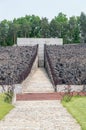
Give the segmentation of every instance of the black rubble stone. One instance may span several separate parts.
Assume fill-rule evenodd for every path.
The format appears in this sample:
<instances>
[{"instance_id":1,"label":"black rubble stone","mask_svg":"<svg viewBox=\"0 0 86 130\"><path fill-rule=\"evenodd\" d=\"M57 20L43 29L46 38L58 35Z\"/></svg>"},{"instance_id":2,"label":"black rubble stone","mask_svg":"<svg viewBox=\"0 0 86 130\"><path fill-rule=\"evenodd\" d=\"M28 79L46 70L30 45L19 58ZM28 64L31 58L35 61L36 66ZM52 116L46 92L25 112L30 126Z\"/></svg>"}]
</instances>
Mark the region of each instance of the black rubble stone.
<instances>
[{"instance_id":1,"label":"black rubble stone","mask_svg":"<svg viewBox=\"0 0 86 130\"><path fill-rule=\"evenodd\" d=\"M45 45L45 56L46 56L50 66L48 66L52 69L50 69L54 80L55 85L60 84L66 84L77 85L81 85L86 84L86 44L79 44L77 45L61 45L63 46L57 45ZM48 67L47 70L49 70Z\"/></svg>"},{"instance_id":2,"label":"black rubble stone","mask_svg":"<svg viewBox=\"0 0 86 130\"><path fill-rule=\"evenodd\" d=\"M37 51L38 46L36 45L34 46L24 46L18 47L20 46L8 47L0 47L0 84L8 85L11 84L16 84L20 83L27 77L31 70L31 68L36 57Z\"/></svg>"}]
</instances>

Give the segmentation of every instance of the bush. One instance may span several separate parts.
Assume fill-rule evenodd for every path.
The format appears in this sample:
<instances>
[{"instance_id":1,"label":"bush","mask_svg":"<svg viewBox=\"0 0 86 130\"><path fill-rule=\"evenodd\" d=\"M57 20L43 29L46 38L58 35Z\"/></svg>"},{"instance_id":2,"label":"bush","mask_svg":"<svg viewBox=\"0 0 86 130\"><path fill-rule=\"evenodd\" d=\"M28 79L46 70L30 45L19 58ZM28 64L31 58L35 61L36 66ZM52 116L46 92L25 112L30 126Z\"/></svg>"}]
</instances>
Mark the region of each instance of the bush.
<instances>
[{"instance_id":1,"label":"bush","mask_svg":"<svg viewBox=\"0 0 86 130\"><path fill-rule=\"evenodd\" d=\"M5 92L5 94L4 101L8 103L11 103L12 101L13 96L13 92L11 91L7 91L9 92Z\"/></svg>"},{"instance_id":2,"label":"bush","mask_svg":"<svg viewBox=\"0 0 86 130\"><path fill-rule=\"evenodd\" d=\"M4 101L8 103L11 103L12 101L13 96L13 92L11 91L9 92L5 92L5 94Z\"/></svg>"},{"instance_id":3,"label":"bush","mask_svg":"<svg viewBox=\"0 0 86 130\"><path fill-rule=\"evenodd\" d=\"M67 85L69 86L65 87L65 90L64 88L65 93L62 99L62 101L67 102L71 101L71 100L73 96L73 94L71 92L72 88L71 90L71 85Z\"/></svg>"},{"instance_id":4,"label":"bush","mask_svg":"<svg viewBox=\"0 0 86 130\"><path fill-rule=\"evenodd\" d=\"M70 94L65 94L62 99L62 101L67 102L71 101L72 97Z\"/></svg>"}]
</instances>

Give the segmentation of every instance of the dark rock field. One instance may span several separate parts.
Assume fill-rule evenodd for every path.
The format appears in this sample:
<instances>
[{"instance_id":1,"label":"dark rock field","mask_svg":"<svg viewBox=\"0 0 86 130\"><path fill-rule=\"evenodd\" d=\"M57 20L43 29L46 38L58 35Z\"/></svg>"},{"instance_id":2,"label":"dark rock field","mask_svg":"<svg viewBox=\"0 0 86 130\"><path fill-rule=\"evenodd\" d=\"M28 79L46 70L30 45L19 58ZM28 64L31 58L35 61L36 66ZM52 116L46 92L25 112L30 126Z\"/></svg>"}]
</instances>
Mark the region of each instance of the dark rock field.
<instances>
[{"instance_id":1,"label":"dark rock field","mask_svg":"<svg viewBox=\"0 0 86 130\"><path fill-rule=\"evenodd\" d=\"M32 47L30 46L28 46L24 47L26 46L18 47L19 46L11 47L0 47L0 82L1 86L3 83L4 85L6 84L8 85L13 84L17 84L22 82L27 76L30 73L31 69L31 68L36 57L37 51L38 46L37 45Z\"/></svg>"},{"instance_id":2,"label":"dark rock field","mask_svg":"<svg viewBox=\"0 0 86 130\"><path fill-rule=\"evenodd\" d=\"M81 85L86 84L86 44L80 44L76 45L65 45L61 46L55 45L45 45L45 57L47 57L47 60L49 64L50 69L54 82L55 85L60 84L66 84L77 85ZM46 70L50 70L47 67L46 68ZM46 66L46 62L45 65ZM49 72L48 73L49 75Z\"/></svg>"}]
</instances>

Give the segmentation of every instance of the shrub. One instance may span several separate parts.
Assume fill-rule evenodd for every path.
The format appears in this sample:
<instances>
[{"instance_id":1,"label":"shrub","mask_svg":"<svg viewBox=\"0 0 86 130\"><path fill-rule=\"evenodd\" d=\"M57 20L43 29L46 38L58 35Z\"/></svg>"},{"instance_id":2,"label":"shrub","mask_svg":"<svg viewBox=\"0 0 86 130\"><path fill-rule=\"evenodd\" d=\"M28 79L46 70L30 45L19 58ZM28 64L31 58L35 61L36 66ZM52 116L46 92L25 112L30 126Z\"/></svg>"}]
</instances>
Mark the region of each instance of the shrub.
<instances>
[{"instance_id":1,"label":"shrub","mask_svg":"<svg viewBox=\"0 0 86 130\"><path fill-rule=\"evenodd\" d=\"M65 91L64 95L62 99L62 101L67 102L71 101L71 100L73 96L73 94L71 92L71 86L69 84L66 88L65 86L64 92Z\"/></svg>"},{"instance_id":2,"label":"shrub","mask_svg":"<svg viewBox=\"0 0 86 130\"><path fill-rule=\"evenodd\" d=\"M8 103L11 103L12 101L13 96L13 92L11 91L7 91L9 92L5 92L5 94L4 101Z\"/></svg>"},{"instance_id":3,"label":"shrub","mask_svg":"<svg viewBox=\"0 0 86 130\"><path fill-rule=\"evenodd\" d=\"M62 101L67 102L71 101L72 97L70 94L65 94L62 99Z\"/></svg>"}]
</instances>

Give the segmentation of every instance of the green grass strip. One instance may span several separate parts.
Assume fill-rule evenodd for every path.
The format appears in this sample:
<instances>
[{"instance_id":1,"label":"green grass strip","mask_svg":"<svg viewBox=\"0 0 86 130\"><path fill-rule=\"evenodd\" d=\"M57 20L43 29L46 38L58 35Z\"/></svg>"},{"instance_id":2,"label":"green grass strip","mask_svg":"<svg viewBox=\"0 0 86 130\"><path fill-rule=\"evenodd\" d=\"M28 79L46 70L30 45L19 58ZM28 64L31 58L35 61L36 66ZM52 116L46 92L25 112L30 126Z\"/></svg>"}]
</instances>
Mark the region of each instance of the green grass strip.
<instances>
[{"instance_id":1,"label":"green grass strip","mask_svg":"<svg viewBox=\"0 0 86 130\"><path fill-rule=\"evenodd\" d=\"M81 126L82 130L86 130L86 97L73 97L71 101L70 102L66 102L62 101L63 106L67 108L67 109L77 121Z\"/></svg>"},{"instance_id":2,"label":"green grass strip","mask_svg":"<svg viewBox=\"0 0 86 130\"><path fill-rule=\"evenodd\" d=\"M0 94L0 120L4 118L6 114L8 114L10 110L11 110L15 107L13 105L8 103L4 102L4 97L5 95L4 94Z\"/></svg>"}]
</instances>

